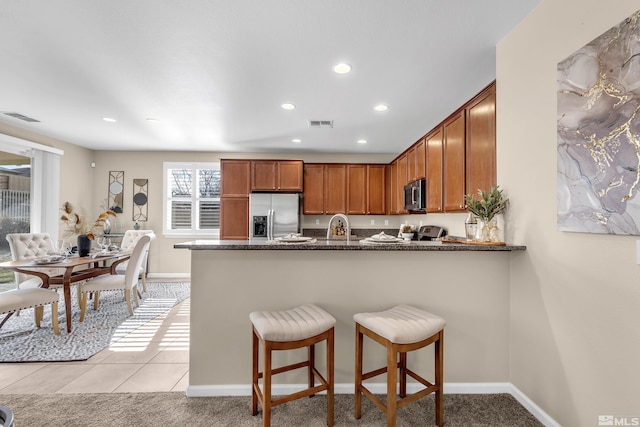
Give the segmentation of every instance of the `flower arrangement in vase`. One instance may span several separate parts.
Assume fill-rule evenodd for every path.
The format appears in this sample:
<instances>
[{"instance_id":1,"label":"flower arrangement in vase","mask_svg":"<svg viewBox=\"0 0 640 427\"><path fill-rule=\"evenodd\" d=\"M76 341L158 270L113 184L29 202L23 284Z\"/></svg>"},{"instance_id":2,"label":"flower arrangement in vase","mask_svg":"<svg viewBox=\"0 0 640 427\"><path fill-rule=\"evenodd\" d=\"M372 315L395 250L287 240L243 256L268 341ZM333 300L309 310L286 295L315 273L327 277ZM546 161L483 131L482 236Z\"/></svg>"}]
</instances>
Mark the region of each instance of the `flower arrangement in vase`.
<instances>
[{"instance_id":1,"label":"flower arrangement in vase","mask_svg":"<svg viewBox=\"0 0 640 427\"><path fill-rule=\"evenodd\" d=\"M109 216L116 216L115 212L109 209L99 214L94 222L87 221L82 213L77 213L71 203L65 202L62 208L63 213L60 219L64 222L65 227L64 236L67 237L77 235L78 251L80 256L87 256L91 248L91 241L95 239L97 233L103 230L105 225L108 220Z\"/></svg>"},{"instance_id":2,"label":"flower arrangement in vase","mask_svg":"<svg viewBox=\"0 0 640 427\"><path fill-rule=\"evenodd\" d=\"M501 189L497 185L491 187L488 192L478 189L478 199L469 194L465 195L465 200L469 211L477 217L483 224L479 227L481 234L480 241L487 242L499 242L499 232L496 215L504 212L508 205L509 199L505 198Z\"/></svg>"}]
</instances>

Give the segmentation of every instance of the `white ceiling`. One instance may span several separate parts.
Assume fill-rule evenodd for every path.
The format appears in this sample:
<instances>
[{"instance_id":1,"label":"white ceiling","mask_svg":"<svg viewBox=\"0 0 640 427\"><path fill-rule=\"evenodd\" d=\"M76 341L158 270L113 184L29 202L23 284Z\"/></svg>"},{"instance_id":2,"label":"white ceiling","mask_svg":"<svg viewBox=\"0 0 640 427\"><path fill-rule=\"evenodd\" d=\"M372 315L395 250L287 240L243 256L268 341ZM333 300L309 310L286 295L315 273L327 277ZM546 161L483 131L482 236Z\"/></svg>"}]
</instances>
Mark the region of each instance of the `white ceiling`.
<instances>
[{"instance_id":1,"label":"white ceiling","mask_svg":"<svg viewBox=\"0 0 640 427\"><path fill-rule=\"evenodd\" d=\"M495 78L495 44L537 5L540 0L245 0L0 0L0 121L96 150L170 150L242 152L400 153ZM308 129L308 120L334 120L334 129ZM349 63L354 69L347 75L334 74L331 67L340 62ZM29 124L1 113L16 112L41 121ZM389 104L389 110L380 114L372 109L377 103ZM279 106L287 101L296 104L296 110L286 111ZM101 117L115 117L117 123L106 123ZM150 117L161 120L157 124L144 120ZM368 144L356 144L357 139L368 139ZM302 138L302 143L291 143L292 138Z\"/></svg>"}]
</instances>

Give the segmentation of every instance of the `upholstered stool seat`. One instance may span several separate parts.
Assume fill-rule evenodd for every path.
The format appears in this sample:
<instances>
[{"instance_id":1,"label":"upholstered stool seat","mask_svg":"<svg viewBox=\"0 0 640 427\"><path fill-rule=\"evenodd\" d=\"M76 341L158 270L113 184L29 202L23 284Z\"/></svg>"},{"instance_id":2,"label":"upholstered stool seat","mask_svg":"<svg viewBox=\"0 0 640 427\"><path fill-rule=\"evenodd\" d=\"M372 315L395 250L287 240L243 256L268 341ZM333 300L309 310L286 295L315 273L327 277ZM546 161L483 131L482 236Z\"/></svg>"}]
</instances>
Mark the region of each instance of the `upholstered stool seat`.
<instances>
[{"instance_id":1,"label":"upholstered stool seat","mask_svg":"<svg viewBox=\"0 0 640 427\"><path fill-rule=\"evenodd\" d=\"M252 343L253 350L252 361L252 415L258 414L258 402L262 408L263 416L263 426L271 426L271 407L304 397L314 395L322 391L327 391L327 424L332 427L334 420L334 411L333 407L334 395L334 328L336 321L331 315L316 305L308 304L290 310L273 312L259 311L250 313L250 320L253 326ZM273 375L305 367L308 369L308 387L301 391L274 399L271 388ZM279 350L290 350L307 347L307 360L277 368L272 368L272 352ZM315 366L315 344L326 341L326 378L322 376ZM263 348L263 371L259 371L259 348L261 344ZM315 386L315 377L320 381L321 385ZM262 390L258 381L262 379Z\"/></svg>"},{"instance_id":2,"label":"upholstered stool seat","mask_svg":"<svg viewBox=\"0 0 640 427\"><path fill-rule=\"evenodd\" d=\"M4 319L0 322L0 329L12 314L18 311L33 307L35 308L35 323L38 328L43 317L43 306L51 303L52 315L52 324L55 334L59 334L58 317L58 305L59 297L56 291L43 288L25 288L23 289L14 289L0 293L0 315L7 314Z\"/></svg>"},{"instance_id":3,"label":"upholstered stool seat","mask_svg":"<svg viewBox=\"0 0 640 427\"><path fill-rule=\"evenodd\" d=\"M361 401L363 393L387 414L387 426L391 427L396 425L396 409L434 392L436 396L436 425L441 426L443 422L443 407L442 403L443 385L443 329L446 323L443 318L409 305L398 305L386 311L369 313L358 313L353 316L356 326L356 365L355 388L355 416L358 420L361 416ZM435 343L435 381L431 383L407 368L406 353L425 347ZM387 353L387 366L363 374L363 339L364 335L386 347ZM383 402L363 385L363 381L387 372L387 403ZM425 387L410 396L406 394L407 374ZM400 384L398 401L396 393L398 379Z\"/></svg>"}]
</instances>

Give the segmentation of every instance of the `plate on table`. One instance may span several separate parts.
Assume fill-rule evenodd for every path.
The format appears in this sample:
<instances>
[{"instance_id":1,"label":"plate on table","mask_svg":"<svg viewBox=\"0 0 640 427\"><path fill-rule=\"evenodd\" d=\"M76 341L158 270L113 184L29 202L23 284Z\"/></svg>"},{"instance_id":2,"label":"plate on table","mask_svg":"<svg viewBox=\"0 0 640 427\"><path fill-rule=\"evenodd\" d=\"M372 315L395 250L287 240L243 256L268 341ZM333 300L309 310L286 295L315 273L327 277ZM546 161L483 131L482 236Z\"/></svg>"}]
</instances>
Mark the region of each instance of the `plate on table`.
<instances>
[{"instance_id":1,"label":"plate on table","mask_svg":"<svg viewBox=\"0 0 640 427\"><path fill-rule=\"evenodd\" d=\"M293 236L289 237L290 236L287 236L283 237L279 237L274 240L289 243L307 242L313 239L312 237L297 236Z\"/></svg>"},{"instance_id":2,"label":"plate on table","mask_svg":"<svg viewBox=\"0 0 640 427\"><path fill-rule=\"evenodd\" d=\"M66 256L60 255L48 255L50 256L46 256L35 258L33 261L35 264L42 265L58 263L64 260Z\"/></svg>"},{"instance_id":3,"label":"plate on table","mask_svg":"<svg viewBox=\"0 0 640 427\"><path fill-rule=\"evenodd\" d=\"M398 243L403 241L404 240L399 238L393 237L380 238L374 237L370 237L365 239L365 240L377 243Z\"/></svg>"}]
</instances>

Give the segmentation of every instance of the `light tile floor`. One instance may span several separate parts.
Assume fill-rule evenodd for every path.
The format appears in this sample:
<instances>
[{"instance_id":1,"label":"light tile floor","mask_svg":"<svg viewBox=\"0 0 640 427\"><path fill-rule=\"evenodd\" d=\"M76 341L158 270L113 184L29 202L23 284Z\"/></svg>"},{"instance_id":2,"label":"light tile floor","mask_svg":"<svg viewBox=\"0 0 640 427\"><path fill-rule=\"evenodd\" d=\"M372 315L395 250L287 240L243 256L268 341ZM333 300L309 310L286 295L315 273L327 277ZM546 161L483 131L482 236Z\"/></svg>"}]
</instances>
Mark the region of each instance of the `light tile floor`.
<instances>
[{"instance_id":1,"label":"light tile floor","mask_svg":"<svg viewBox=\"0 0 640 427\"><path fill-rule=\"evenodd\" d=\"M170 309L166 316L161 316L134 331L109 347L85 361L73 362L29 363L0 363L0 393L11 394L48 393L91 393L185 391L188 385L189 353L189 318L190 298Z\"/></svg>"}]
</instances>

